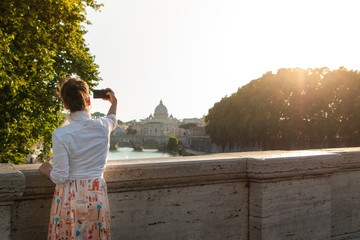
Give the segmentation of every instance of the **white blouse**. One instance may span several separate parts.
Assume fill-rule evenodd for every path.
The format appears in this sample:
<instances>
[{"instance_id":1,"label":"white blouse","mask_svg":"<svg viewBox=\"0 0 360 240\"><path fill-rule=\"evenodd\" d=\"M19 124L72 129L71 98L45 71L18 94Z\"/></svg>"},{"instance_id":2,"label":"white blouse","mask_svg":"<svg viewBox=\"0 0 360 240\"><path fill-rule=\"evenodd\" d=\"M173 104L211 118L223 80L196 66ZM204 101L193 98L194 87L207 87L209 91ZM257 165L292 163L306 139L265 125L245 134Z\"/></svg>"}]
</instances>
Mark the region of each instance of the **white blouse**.
<instances>
[{"instance_id":1,"label":"white blouse","mask_svg":"<svg viewBox=\"0 0 360 240\"><path fill-rule=\"evenodd\" d=\"M116 116L113 114L95 120L91 118L90 111L78 111L71 114L62 126L54 131L52 136L53 146L53 168L50 174L51 180L56 184L60 184L69 179L77 180L78 179L90 179L101 178L104 171L108 153L110 136L111 131L115 129L116 125Z\"/></svg>"}]
</instances>

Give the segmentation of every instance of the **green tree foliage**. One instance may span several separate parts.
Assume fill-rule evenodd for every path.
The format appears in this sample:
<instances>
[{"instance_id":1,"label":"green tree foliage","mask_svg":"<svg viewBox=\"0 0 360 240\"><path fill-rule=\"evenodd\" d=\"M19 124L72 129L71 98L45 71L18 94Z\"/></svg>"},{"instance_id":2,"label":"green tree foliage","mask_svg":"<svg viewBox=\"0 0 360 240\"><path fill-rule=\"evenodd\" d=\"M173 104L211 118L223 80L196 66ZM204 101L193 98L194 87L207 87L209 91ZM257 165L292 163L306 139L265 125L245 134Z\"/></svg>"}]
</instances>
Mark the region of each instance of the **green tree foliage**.
<instances>
[{"instance_id":1,"label":"green tree foliage","mask_svg":"<svg viewBox=\"0 0 360 240\"><path fill-rule=\"evenodd\" d=\"M299 149L329 147L360 146L360 75L358 71L348 70L343 67L332 71L327 68L313 69L280 69L276 74L268 73L244 86L230 96L224 98L210 109L206 118L206 131L210 136L212 141L223 148L239 147L247 150L262 149Z\"/></svg>"},{"instance_id":2,"label":"green tree foliage","mask_svg":"<svg viewBox=\"0 0 360 240\"><path fill-rule=\"evenodd\" d=\"M174 134L171 134L169 137L167 145L167 149L171 151L176 151L178 150L178 146L179 142L177 138Z\"/></svg>"},{"instance_id":3,"label":"green tree foliage","mask_svg":"<svg viewBox=\"0 0 360 240\"><path fill-rule=\"evenodd\" d=\"M100 80L98 73L98 67L94 62L94 56L91 55L83 37L86 32L84 26L88 23L86 19L86 7L91 7L97 10L101 6L93 0L63 0L59 1L31 0L8 0L0 2L0 117L0 162L24 163L24 157L30 153L35 143L42 143L42 156L48 155L50 151L52 131L59 126L62 120L61 112L62 106L55 92L60 81L66 77L75 75L85 80L92 89Z\"/></svg>"}]
</instances>

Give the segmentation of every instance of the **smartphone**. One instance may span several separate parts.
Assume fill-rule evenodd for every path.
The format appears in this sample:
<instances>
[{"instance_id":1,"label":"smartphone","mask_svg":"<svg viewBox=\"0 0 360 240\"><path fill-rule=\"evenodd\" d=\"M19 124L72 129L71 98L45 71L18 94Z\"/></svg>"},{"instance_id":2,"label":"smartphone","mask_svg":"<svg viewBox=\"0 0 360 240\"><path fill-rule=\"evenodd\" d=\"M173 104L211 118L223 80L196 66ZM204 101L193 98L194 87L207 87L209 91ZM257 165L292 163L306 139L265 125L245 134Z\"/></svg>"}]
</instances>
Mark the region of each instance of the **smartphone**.
<instances>
[{"instance_id":1,"label":"smartphone","mask_svg":"<svg viewBox=\"0 0 360 240\"><path fill-rule=\"evenodd\" d=\"M111 97L105 93L109 92L109 90L100 89L96 89L94 90L93 91L93 97L96 98L103 98L108 99Z\"/></svg>"}]
</instances>

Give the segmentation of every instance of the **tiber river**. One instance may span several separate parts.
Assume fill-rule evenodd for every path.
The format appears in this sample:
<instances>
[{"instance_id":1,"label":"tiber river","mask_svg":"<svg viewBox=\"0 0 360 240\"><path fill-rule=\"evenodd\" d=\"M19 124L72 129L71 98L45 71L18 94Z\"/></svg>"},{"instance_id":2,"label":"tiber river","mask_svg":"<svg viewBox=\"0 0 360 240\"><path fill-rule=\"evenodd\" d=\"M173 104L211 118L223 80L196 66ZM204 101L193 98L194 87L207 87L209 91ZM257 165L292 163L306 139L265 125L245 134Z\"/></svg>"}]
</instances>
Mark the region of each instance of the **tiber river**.
<instances>
[{"instance_id":1,"label":"tiber river","mask_svg":"<svg viewBox=\"0 0 360 240\"><path fill-rule=\"evenodd\" d=\"M150 158L161 158L175 156L165 152L160 152L156 149L145 149L142 151L136 151L129 147L122 147L115 150L109 151L108 158L108 160L116 160L131 159Z\"/></svg>"}]
</instances>

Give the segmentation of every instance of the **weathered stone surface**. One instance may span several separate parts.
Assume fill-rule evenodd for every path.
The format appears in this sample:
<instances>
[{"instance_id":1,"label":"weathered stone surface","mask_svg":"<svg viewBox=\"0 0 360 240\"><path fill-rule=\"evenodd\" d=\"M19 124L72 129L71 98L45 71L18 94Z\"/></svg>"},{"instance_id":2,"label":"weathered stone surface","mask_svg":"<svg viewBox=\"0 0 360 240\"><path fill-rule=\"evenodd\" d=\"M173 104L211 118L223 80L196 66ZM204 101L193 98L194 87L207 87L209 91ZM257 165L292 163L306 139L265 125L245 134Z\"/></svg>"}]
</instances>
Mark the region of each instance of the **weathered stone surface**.
<instances>
[{"instance_id":1,"label":"weathered stone surface","mask_svg":"<svg viewBox=\"0 0 360 240\"><path fill-rule=\"evenodd\" d=\"M146 159L110 162L105 172L105 178L108 184L112 221L112 239L216 239L260 239L264 240L279 239L357 239L360 235L360 148L348 148L305 151L279 151L232 153L190 157L179 157L159 159ZM16 166L4 164L0 166L0 213L3 217L0 221L0 239L6 239L11 231L11 239L46 239L50 207L54 184L41 175L38 169L40 164Z\"/></svg>"},{"instance_id":2,"label":"weathered stone surface","mask_svg":"<svg viewBox=\"0 0 360 240\"><path fill-rule=\"evenodd\" d=\"M52 198L35 198L31 199L25 199L21 201L16 201L11 210L11 240L29 240L46 239L47 237L48 225L50 217L50 210Z\"/></svg>"},{"instance_id":3,"label":"weathered stone surface","mask_svg":"<svg viewBox=\"0 0 360 240\"><path fill-rule=\"evenodd\" d=\"M5 202L14 200L16 198L21 196L23 191L25 187L25 179L22 173L14 168L12 164L0 164L0 204L1 206L1 202Z\"/></svg>"},{"instance_id":4,"label":"weathered stone surface","mask_svg":"<svg viewBox=\"0 0 360 240\"><path fill-rule=\"evenodd\" d=\"M248 216L246 183L225 183L220 184L186 187L169 188L143 191L139 192L127 192L112 194L110 196L111 204L112 226L112 233L116 239L208 239L216 240L229 239L247 239L247 231L248 227L247 216Z\"/></svg>"},{"instance_id":5,"label":"weathered stone surface","mask_svg":"<svg viewBox=\"0 0 360 240\"><path fill-rule=\"evenodd\" d=\"M213 159L205 158L186 158L162 159L161 161L149 160L141 160L135 163L124 161L112 161L107 167L104 176L107 182L111 192L140 189L150 189L180 186L187 186L213 183L220 182L230 182L246 180L247 176L246 171L246 163L245 159L241 160L232 157L216 159L213 155Z\"/></svg>"},{"instance_id":6,"label":"weathered stone surface","mask_svg":"<svg viewBox=\"0 0 360 240\"><path fill-rule=\"evenodd\" d=\"M223 236L229 236L228 239L240 239L247 236L247 201L246 161L240 161L232 156L219 158L207 157L181 158L182 162L177 158L160 160L138 160L133 162L119 161L110 162L104 176L108 184L112 219L113 239L149 239L148 236L155 236L151 239L160 239L164 236L169 236L176 229L173 239L193 239L197 236L202 239L223 239ZM49 212L54 185L38 172L39 164L16 166L24 174L26 181L26 187L22 200L16 201L12 209L12 239L32 239L36 236L46 236ZM36 224L30 220L32 215ZM229 227L234 230L229 232ZM35 214L42 217L37 218Z\"/></svg>"},{"instance_id":7,"label":"weathered stone surface","mask_svg":"<svg viewBox=\"0 0 360 240\"><path fill-rule=\"evenodd\" d=\"M329 239L331 235L331 200L329 178L317 178L293 180L260 183L258 182L250 183L249 210L249 216L250 226L257 226L254 228L250 229L250 239Z\"/></svg>"},{"instance_id":8,"label":"weathered stone surface","mask_svg":"<svg viewBox=\"0 0 360 240\"><path fill-rule=\"evenodd\" d=\"M24 165L19 165L15 166L15 170L21 171L25 179L25 188L23 191L23 199L36 198L48 197L52 197L55 185L52 181L48 179L40 173L39 168L41 164L28 164Z\"/></svg>"},{"instance_id":9,"label":"weathered stone surface","mask_svg":"<svg viewBox=\"0 0 360 240\"><path fill-rule=\"evenodd\" d=\"M357 232L359 232L360 214L360 174L357 170L357 172L342 172L335 174L331 177L331 184L332 188L331 195L331 209L332 217L332 235L335 236Z\"/></svg>"},{"instance_id":10,"label":"weathered stone surface","mask_svg":"<svg viewBox=\"0 0 360 240\"><path fill-rule=\"evenodd\" d=\"M13 205L15 200L21 197L23 193L25 186L25 179L23 174L15 169L12 164L0 164L0 224L0 238L5 240L10 239L11 229L11 205Z\"/></svg>"},{"instance_id":11,"label":"weathered stone surface","mask_svg":"<svg viewBox=\"0 0 360 240\"><path fill-rule=\"evenodd\" d=\"M341 155L322 151L295 151L293 152L286 152L265 156L258 158L249 159L247 165L248 176L253 181L259 181L263 182L267 180L271 181L309 177L311 178L322 175L329 175L338 170L341 163Z\"/></svg>"},{"instance_id":12,"label":"weathered stone surface","mask_svg":"<svg viewBox=\"0 0 360 240\"><path fill-rule=\"evenodd\" d=\"M2 240L6 240L10 239L11 227L11 209L10 205L6 205L4 203L1 207L0 205L0 239Z\"/></svg>"}]
</instances>

